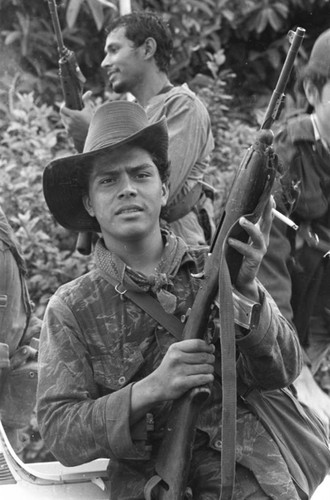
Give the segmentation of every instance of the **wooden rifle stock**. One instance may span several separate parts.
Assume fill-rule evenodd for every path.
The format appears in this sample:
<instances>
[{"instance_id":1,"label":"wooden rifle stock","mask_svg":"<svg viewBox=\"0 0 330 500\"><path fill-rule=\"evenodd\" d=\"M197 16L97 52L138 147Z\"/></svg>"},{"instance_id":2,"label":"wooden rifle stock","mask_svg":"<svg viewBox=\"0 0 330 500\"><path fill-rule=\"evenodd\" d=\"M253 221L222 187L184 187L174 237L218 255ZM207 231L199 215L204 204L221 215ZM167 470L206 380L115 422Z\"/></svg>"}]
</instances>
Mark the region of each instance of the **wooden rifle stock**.
<instances>
[{"instance_id":1,"label":"wooden rifle stock","mask_svg":"<svg viewBox=\"0 0 330 500\"><path fill-rule=\"evenodd\" d=\"M65 105L70 109L80 110L83 108L82 95L82 90L85 79L78 65L74 52L68 49L64 44L62 35L57 11L56 0L48 0L49 8L57 41L59 56L59 74ZM92 233L88 232L82 232L78 234L76 245L77 250L84 255L88 255L91 253L92 239ZM75 147L79 153L82 151L82 145L78 142L74 140Z\"/></svg>"},{"instance_id":2,"label":"wooden rifle stock","mask_svg":"<svg viewBox=\"0 0 330 500\"><path fill-rule=\"evenodd\" d=\"M238 169L213 241L210 252L191 311L188 316L183 335L184 339L204 338L205 326L208 322L210 310L219 289L219 272L221 261L224 255L229 269L231 282L235 283L242 261L242 255L225 244L229 236L244 241L248 241L248 236L238 223L239 217L244 216L253 222L258 220L269 198L276 173L275 156L272 150L273 134L270 127L278 115L286 86L292 69L295 57L303 40L305 29L298 28L291 36L291 46L288 53L275 90L273 94L256 141L247 151ZM206 401L210 391L207 386L190 390L180 398L174 401L165 430L165 434L156 458L156 475L146 484L145 495L147 500L184 500L194 437L195 427L201 406ZM221 491L221 498L229 500L232 496L233 484L225 492ZM223 394L223 408L225 405L225 399Z\"/></svg>"}]
</instances>

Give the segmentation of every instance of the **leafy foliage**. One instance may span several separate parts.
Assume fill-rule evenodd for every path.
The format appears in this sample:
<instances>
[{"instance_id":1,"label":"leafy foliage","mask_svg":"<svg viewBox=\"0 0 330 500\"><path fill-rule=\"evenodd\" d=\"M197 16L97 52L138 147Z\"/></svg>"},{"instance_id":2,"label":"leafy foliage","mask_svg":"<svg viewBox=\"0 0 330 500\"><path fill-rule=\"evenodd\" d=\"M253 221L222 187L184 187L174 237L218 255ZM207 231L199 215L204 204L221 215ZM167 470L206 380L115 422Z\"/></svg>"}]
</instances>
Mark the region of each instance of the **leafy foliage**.
<instances>
[{"instance_id":1,"label":"leafy foliage","mask_svg":"<svg viewBox=\"0 0 330 500\"><path fill-rule=\"evenodd\" d=\"M61 284L74 278L87 270L87 260L74 251L75 236L60 228L54 221L45 203L42 191L42 173L45 166L56 155L63 156L73 151L72 146L66 140L56 112L45 104L35 104L32 94L17 94L10 98L11 105L8 110L7 123L2 122L0 146L0 169L2 181L0 187L0 202L16 234L27 262L29 272L28 283L31 296L36 305L36 314L41 318L49 297Z\"/></svg>"},{"instance_id":2,"label":"leafy foliage","mask_svg":"<svg viewBox=\"0 0 330 500\"><path fill-rule=\"evenodd\" d=\"M171 27L175 49L171 77L175 83L189 81L199 73L212 74L212 60L222 61L225 68L234 72L238 77L232 81L232 92L241 97L240 105L252 107L259 104L260 98L267 95L275 82L288 46L287 31L301 25L305 28L308 35L304 44L307 55L312 44L318 34L329 26L330 2L326 0L290 0L284 2L274 0L131 0L132 9L150 9L161 13ZM35 91L47 103L62 99L57 78L57 53L55 37L47 1L33 0L26 2L19 0L2 0L0 7L0 49L2 56L2 65L0 69L0 92L7 92L14 77L20 75L16 80L18 92ZM103 56L104 30L109 20L120 14L120 0L62 0L58 5L58 13L65 43L70 50L74 50L83 73L87 79L86 90L91 88L96 95L102 95L105 87L100 65Z\"/></svg>"}]
</instances>

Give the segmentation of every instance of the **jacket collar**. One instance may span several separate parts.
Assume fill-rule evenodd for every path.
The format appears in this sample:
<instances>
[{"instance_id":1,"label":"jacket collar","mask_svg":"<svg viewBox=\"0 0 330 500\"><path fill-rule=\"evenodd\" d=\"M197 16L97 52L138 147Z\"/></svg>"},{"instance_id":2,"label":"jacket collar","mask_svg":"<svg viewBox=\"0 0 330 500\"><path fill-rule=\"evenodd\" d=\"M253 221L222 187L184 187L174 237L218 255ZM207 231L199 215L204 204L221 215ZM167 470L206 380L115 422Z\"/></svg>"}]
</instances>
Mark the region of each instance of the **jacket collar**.
<instances>
[{"instance_id":1,"label":"jacket collar","mask_svg":"<svg viewBox=\"0 0 330 500\"><path fill-rule=\"evenodd\" d=\"M302 141L311 142L315 142L315 135L313 126L310 114L304 114L297 117L291 119L288 123L288 128L291 139L293 143Z\"/></svg>"}]
</instances>

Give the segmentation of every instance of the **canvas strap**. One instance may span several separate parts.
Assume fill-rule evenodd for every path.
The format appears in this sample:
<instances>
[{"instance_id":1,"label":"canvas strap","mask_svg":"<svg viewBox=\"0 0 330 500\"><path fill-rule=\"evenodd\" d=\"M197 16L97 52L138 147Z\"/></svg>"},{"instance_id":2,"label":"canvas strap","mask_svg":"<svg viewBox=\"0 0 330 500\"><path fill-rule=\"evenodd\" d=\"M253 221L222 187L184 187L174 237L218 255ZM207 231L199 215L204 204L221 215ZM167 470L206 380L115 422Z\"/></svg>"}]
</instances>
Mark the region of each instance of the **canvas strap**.
<instances>
[{"instance_id":1,"label":"canvas strap","mask_svg":"<svg viewBox=\"0 0 330 500\"><path fill-rule=\"evenodd\" d=\"M147 293L143 292L136 292L132 290L123 288L121 284L114 279L108 274L106 276L107 281L110 282L118 293L127 297L139 306L143 310L153 318L160 324L179 341L182 340L182 335L184 324L175 316L166 312L157 300Z\"/></svg>"},{"instance_id":2,"label":"canvas strap","mask_svg":"<svg viewBox=\"0 0 330 500\"><path fill-rule=\"evenodd\" d=\"M231 280L229 270L226 259L223 251L220 263L219 276L219 303L221 304L220 313L221 372L222 386L222 442L221 465L221 487L220 500L231 500L233 494L235 482L236 452L236 422L237 400L236 348L234 318L234 309Z\"/></svg>"}]
</instances>

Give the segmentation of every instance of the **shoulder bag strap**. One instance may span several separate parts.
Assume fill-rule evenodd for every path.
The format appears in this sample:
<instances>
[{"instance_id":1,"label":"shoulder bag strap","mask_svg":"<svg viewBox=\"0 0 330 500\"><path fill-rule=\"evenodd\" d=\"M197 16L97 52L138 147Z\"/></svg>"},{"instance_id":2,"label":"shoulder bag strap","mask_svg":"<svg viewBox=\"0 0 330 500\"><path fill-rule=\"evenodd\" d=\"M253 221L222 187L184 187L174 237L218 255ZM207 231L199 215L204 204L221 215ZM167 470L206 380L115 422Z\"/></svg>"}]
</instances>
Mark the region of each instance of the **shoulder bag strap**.
<instances>
[{"instance_id":1,"label":"shoulder bag strap","mask_svg":"<svg viewBox=\"0 0 330 500\"><path fill-rule=\"evenodd\" d=\"M163 308L159 302L146 292L137 292L128 289L124 290L119 290L120 283L115 281L108 273L105 277L115 289L118 294L126 296L153 318L178 340L182 340L182 335L184 324L176 317L172 314L167 313Z\"/></svg>"}]
</instances>

